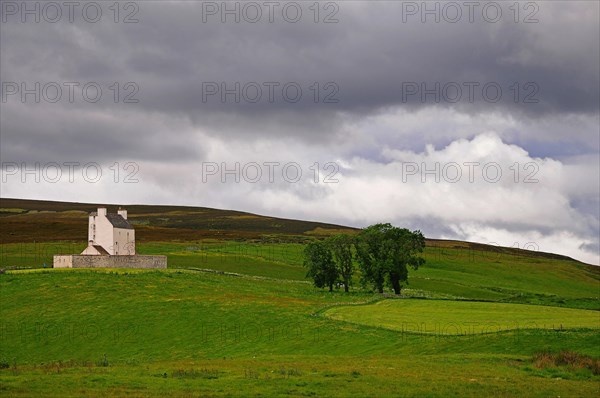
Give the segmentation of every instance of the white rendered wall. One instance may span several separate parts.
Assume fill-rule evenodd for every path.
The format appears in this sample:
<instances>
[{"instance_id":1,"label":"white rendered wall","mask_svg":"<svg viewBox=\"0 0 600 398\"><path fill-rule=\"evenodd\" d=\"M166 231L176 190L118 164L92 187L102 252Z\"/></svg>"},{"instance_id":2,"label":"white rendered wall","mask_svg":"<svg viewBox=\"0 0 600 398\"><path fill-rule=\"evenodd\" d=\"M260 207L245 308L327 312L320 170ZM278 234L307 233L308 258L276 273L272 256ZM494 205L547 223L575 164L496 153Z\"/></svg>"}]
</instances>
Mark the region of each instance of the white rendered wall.
<instances>
[{"instance_id":1,"label":"white rendered wall","mask_svg":"<svg viewBox=\"0 0 600 398\"><path fill-rule=\"evenodd\" d=\"M129 229L113 228L113 252L110 254L119 255L135 255L135 237L133 229Z\"/></svg>"},{"instance_id":2,"label":"white rendered wall","mask_svg":"<svg viewBox=\"0 0 600 398\"><path fill-rule=\"evenodd\" d=\"M101 245L110 255L114 255L114 242L113 226L108 220L105 215L101 215L99 211L97 218L95 217L96 232L95 233L95 244Z\"/></svg>"}]
</instances>

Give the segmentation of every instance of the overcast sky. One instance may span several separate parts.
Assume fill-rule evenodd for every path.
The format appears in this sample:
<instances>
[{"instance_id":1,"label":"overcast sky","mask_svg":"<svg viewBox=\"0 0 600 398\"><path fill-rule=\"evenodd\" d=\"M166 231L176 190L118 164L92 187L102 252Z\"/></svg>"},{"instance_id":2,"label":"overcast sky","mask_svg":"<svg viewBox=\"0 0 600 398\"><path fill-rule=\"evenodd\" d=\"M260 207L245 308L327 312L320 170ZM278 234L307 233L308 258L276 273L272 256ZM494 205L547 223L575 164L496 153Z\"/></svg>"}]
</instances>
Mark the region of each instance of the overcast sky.
<instances>
[{"instance_id":1,"label":"overcast sky","mask_svg":"<svg viewBox=\"0 0 600 398\"><path fill-rule=\"evenodd\" d=\"M427 237L465 240L560 253L594 264L599 264L600 234L599 3L594 1L462 2L339 1L335 2L230 2L170 1L84 2L72 7L63 2L3 1L0 34L2 197L90 202L190 205L232 209L289 218L308 219L360 227L381 221L423 231Z\"/></svg>"}]
</instances>

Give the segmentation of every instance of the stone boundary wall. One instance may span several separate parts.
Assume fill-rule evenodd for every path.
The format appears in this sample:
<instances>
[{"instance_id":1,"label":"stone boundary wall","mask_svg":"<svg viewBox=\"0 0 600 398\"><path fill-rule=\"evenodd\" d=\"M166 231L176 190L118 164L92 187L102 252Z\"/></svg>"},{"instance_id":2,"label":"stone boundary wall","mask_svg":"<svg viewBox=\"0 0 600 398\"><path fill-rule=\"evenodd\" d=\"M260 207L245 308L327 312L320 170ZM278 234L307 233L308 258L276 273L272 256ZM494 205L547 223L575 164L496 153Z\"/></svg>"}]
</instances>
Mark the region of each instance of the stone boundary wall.
<instances>
[{"instance_id":1,"label":"stone boundary wall","mask_svg":"<svg viewBox=\"0 0 600 398\"><path fill-rule=\"evenodd\" d=\"M98 255L55 255L53 261L54 268L167 268L167 257L162 255L120 255L116 256Z\"/></svg>"}]
</instances>

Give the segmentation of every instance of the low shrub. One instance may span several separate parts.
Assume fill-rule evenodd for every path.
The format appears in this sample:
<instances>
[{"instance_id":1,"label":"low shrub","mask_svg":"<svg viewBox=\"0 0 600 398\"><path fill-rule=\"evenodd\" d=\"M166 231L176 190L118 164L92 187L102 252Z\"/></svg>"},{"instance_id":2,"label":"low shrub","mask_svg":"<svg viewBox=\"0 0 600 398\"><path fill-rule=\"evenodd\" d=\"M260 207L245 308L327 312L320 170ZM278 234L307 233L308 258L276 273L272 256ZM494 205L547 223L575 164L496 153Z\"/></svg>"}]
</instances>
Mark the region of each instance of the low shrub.
<instances>
[{"instance_id":1,"label":"low shrub","mask_svg":"<svg viewBox=\"0 0 600 398\"><path fill-rule=\"evenodd\" d=\"M572 370L581 369L590 369L594 375L600 375L600 359L596 359L586 355L571 351L562 351L557 353L547 352L541 352L533 354L533 362L534 366L540 369L544 369L554 367L567 367Z\"/></svg>"}]
</instances>

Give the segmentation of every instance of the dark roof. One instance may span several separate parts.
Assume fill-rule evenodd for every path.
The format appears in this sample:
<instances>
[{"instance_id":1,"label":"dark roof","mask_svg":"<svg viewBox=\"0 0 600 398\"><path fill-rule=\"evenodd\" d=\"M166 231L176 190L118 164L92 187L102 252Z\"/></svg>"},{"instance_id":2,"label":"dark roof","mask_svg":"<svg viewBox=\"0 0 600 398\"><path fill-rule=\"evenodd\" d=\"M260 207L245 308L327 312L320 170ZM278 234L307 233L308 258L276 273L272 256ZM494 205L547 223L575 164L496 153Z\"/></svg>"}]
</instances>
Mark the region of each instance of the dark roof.
<instances>
[{"instance_id":1,"label":"dark roof","mask_svg":"<svg viewBox=\"0 0 600 398\"><path fill-rule=\"evenodd\" d=\"M102 255L109 255L109 253L100 245L91 245Z\"/></svg>"},{"instance_id":2,"label":"dark roof","mask_svg":"<svg viewBox=\"0 0 600 398\"><path fill-rule=\"evenodd\" d=\"M119 214L115 214L107 213L106 217L107 217L108 221L116 228L129 229L134 229L132 225L125 219L120 215Z\"/></svg>"}]
</instances>

